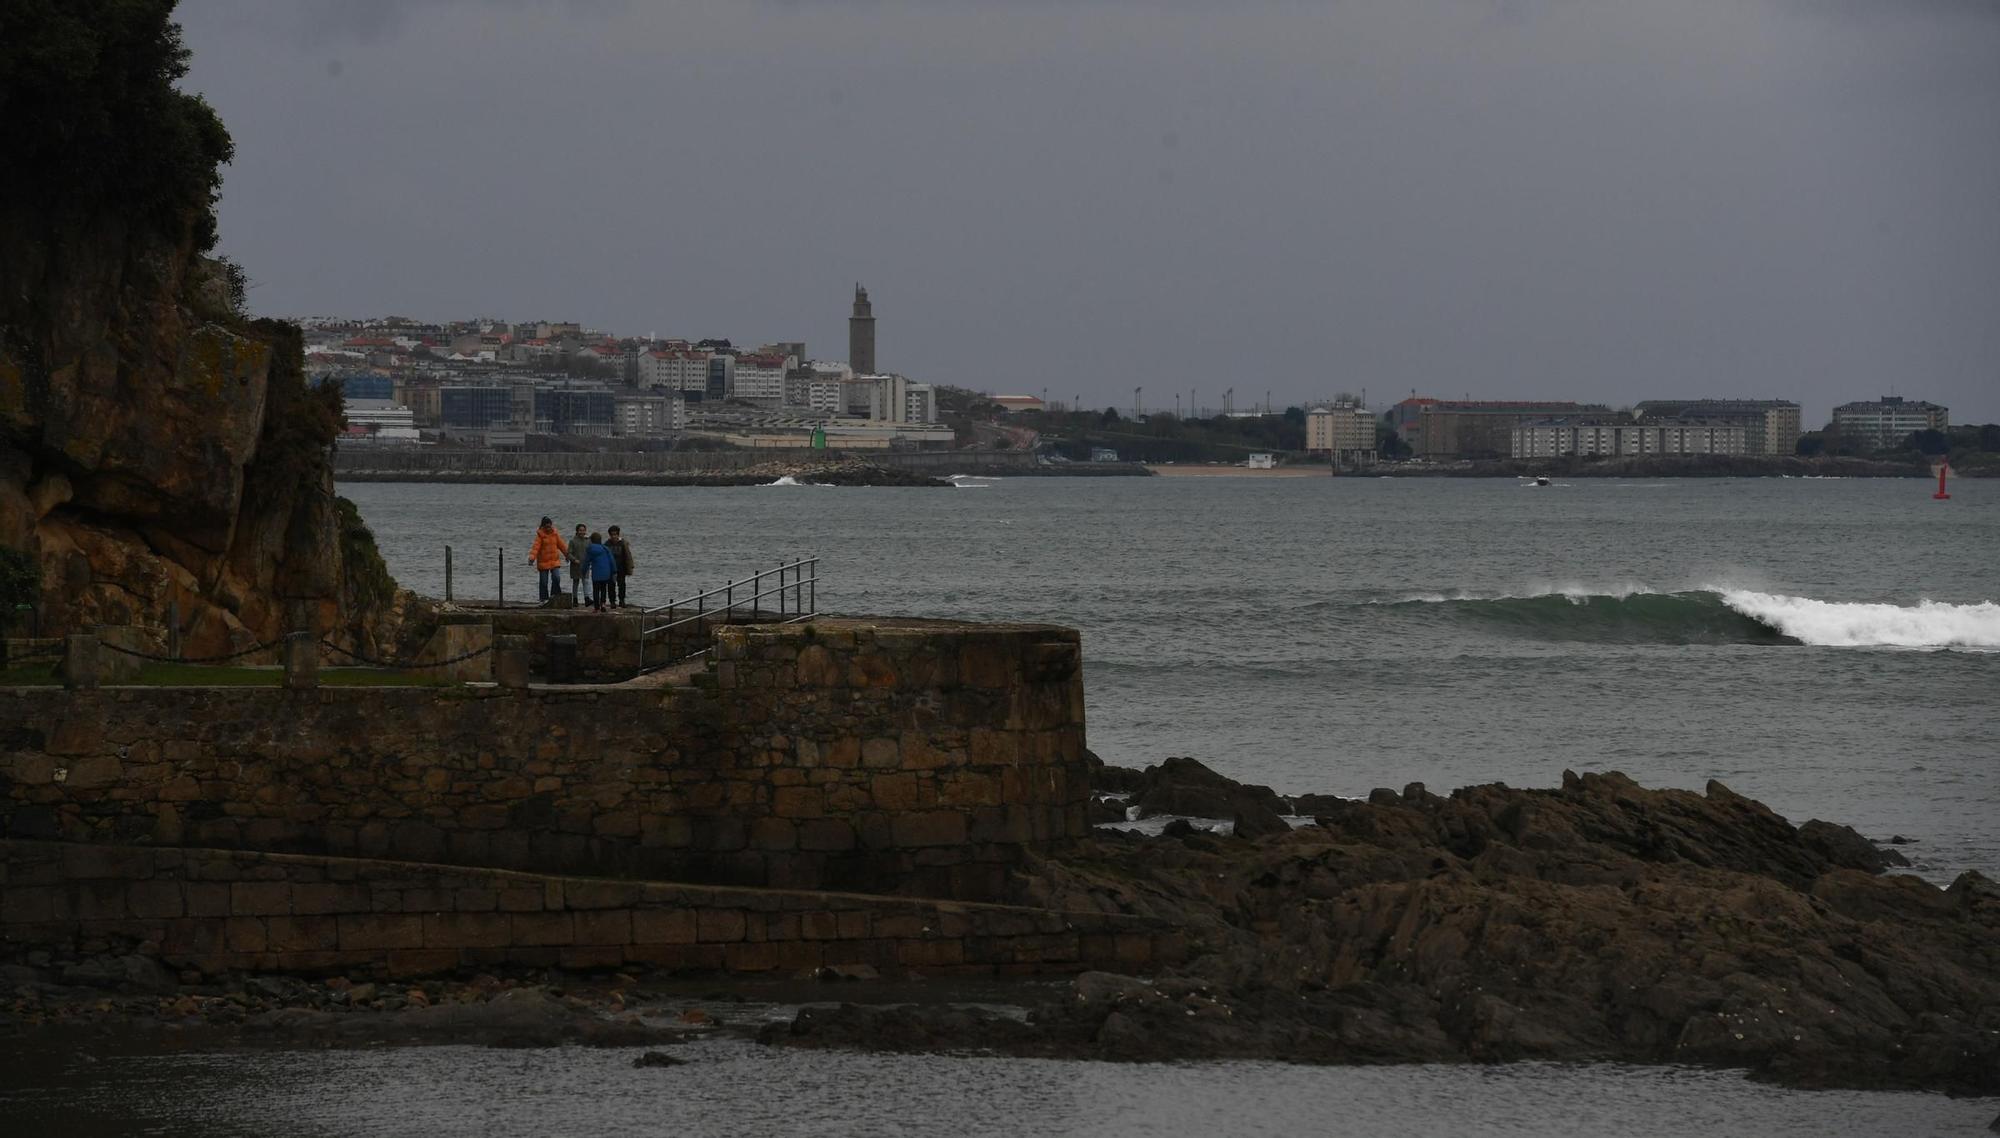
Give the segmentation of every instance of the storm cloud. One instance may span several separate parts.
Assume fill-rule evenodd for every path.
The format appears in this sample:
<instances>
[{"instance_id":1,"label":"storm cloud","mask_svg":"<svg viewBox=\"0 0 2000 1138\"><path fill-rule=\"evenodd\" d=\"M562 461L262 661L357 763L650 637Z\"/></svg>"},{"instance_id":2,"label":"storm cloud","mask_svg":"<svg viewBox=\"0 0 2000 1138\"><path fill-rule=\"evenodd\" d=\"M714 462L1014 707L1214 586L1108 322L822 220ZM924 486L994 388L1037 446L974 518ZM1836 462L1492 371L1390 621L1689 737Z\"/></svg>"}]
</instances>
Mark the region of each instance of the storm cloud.
<instances>
[{"instance_id":1,"label":"storm cloud","mask_svg":"<svg viewBox=\"0 0 2000 1138\"><path fill-rule=\"evenodd\" d=\"M844 355L846 302L857 279L875 298L882 365L926 380L1128 406L1138 385L1149 407L1189 398L1292 401L1365 387L1372 403L1407 395L1596 399L1736 395L1799 399L1812 425L1836 402L1893 392L1948 403L1955 421L2000 420L2000 6L1976 1L1757 0L1246 3L794 0L789 3L535 3L528 0L185 0L179 13L195 58L186 84L216 104L239 144L223 190L222 250L247 266L260 312L575 319L620 333L804 340L817 356Z\"/></svg>"}]
</instances>

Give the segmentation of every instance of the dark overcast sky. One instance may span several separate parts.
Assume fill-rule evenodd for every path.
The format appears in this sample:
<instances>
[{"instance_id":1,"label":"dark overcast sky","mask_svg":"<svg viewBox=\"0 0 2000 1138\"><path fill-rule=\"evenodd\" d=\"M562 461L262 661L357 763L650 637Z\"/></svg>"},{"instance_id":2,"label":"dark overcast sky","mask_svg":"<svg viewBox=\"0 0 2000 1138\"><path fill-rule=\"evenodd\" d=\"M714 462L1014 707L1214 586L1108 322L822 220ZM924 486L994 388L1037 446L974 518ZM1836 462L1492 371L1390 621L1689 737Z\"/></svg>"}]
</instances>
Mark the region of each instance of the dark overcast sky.
<instances>
[{"instance_id":1,"label":"dark overcast sky","mask_svg":"<svg viewBox=\"0 0 2000 1138\"><path fill-rule=\"evenodd\" d=\"M1950 404L1954 421L2000 420L2000 5L1986 0L1382 0L1363 3L975 0L664 3L500 0L184 0L180 14L194 58L187 85L215 102L239 144L223 190L222 249L247 265L260 312L576 319L621 333L806 340L816 356L842 357L851 283L865 281L876 303L881 365L923 379L1126 406L1141 383L1149 406L1170 406L1173 393L1291 401L1361 387L1376 404L1401 395L1598 399L1725 395L1797 398L1817 423L1835 402L1893 392Z\"/></svg>"}]
</instances>

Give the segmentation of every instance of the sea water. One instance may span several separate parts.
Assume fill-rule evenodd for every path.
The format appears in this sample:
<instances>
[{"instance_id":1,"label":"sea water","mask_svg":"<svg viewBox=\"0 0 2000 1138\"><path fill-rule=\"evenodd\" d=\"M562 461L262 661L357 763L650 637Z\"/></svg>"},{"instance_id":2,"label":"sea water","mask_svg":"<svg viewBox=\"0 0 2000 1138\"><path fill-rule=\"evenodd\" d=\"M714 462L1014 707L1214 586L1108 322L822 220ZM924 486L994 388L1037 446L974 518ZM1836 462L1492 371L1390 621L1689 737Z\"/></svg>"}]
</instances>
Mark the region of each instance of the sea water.
<instances>
[{"instance_id":1,"label":"sea water","mask_svg":"<svg viewBox=\"0 0 2000 1138\"><path fill-rule=\"evenodd\" d=\"M805 555L821 557L817 598L823 611L1061 622L1083 631L1090 745L1109 761L1133 766L1189 754L1234 777L1292 792L1363 794L1375 786L1557 785L1563 770L1621 770L1650 785L1695 788L1717 778L1799 822L1816 816L1904 840L1918 871L1942 883L1966 868L2000 876L2000 489L1966 480L1942 503L1918 480L1585 480L1538 489L1500 479L958 479L954 489L346 486L403 584L436 594L450 544L459 595L493 596L501 559L515 600L533 588L525 557L536 520L622 526L638 553L633 600L660 604ZM1773 1089L1725 1072L1598 1065L1318 1068L1244 1062L1141 1066L987 1058L797 1053L720 1040L679 1049L689 1067L632 1070L629 1052L445 1048L299 1053L41 1055L0 1068L0 1116L43 1134L831 1134L1972 1135L2000 1112L2000 1100Z\"/></svg>"}]
</instances>

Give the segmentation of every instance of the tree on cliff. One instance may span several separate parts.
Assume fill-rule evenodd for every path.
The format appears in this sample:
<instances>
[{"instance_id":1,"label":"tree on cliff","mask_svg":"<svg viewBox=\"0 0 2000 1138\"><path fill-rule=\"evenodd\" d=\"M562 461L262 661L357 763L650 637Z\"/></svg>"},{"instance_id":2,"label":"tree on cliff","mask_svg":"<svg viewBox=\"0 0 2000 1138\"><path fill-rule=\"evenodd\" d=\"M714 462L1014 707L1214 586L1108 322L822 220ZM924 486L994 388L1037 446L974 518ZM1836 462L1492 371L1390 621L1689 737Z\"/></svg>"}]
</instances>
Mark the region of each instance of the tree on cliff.
<instances>
[{"instance_id":1,"label":"tree on cliff","mask_svg":"<svg viewBox=\"0 0 2000 1138\"><path fill-rule=\"evenodd\" d=\"M0 7L0 120L8 123L8 156L13 175L0 180L0 202L40 214L65 213L80 219L110 212L167 235L191 225L197 249L207 250L216 239L213 205L220 182L220 166L231 159L234 145L218 117L203 98L176 90L174 85L187 71L188 52L171 17L176 0L10 0Z\"/></svg>"}]
</instances>

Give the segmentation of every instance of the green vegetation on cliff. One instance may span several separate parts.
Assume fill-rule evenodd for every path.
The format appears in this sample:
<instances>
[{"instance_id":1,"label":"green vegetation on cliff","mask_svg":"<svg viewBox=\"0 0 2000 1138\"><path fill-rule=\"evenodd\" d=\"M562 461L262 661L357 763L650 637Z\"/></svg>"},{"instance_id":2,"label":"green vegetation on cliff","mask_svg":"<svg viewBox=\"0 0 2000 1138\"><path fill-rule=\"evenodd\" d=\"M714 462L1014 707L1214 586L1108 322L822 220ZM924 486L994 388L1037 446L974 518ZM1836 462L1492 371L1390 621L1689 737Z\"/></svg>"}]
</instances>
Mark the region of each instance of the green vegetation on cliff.
<instances>
[{"instance_id":1,"label":"green vegetation on cliff","mask_svg":"<svg viewBox=\"0 0 2000 1138\"><path fill-rule=\"evenodd\" d=\"M218 117L203 98L176 90L174 85L187 71L188 52L171 17L176 0L10 0L0 7L0 120L7 123L10 176L0 180L0 202L36 213L65 213L78 219L113 215L169 236L191 225L197 249L209 248L216 238L213 205L220 182L220 166L231 159L234 145Z\"/></svg>"}]
</instances>

